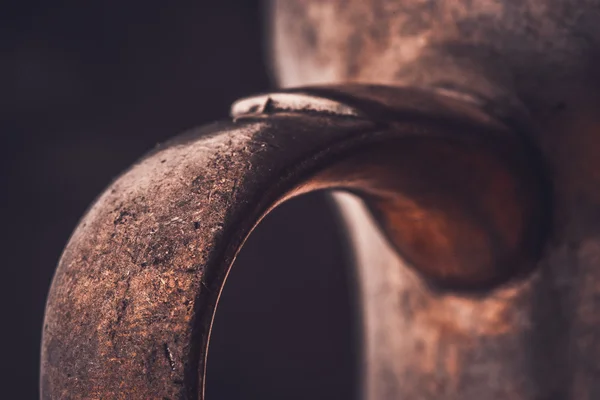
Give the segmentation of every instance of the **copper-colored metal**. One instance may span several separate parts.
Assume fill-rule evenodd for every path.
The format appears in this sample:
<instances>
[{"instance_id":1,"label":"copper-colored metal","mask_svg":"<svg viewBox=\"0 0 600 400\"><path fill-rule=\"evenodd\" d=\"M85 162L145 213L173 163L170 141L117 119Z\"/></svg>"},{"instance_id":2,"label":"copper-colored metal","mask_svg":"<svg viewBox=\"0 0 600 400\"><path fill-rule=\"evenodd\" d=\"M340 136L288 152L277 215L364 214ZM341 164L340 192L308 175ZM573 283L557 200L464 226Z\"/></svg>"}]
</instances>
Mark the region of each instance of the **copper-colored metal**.
<instances>
[{"instance_id":1,"label":"copper-colored metal","mask_svg":"<svg viewBox=\"0 0 600 400\"><path fill-rule=\"evenodd\" d=\"M366 399L594 399L600 397L600 320L594 307L600 286L598 220L600 210L599 101L595 84L600 71L593 62L600 45L600 3L589 1L394 1L390 0L304 1L273 1L275 69L283 86L316 85L243 99L232 106L232 119L183 135L146 156L110 186L81 221L63 254L49 296L44 327L42 362L42 398L203 398L207 349L213 315L227 273L246 237L266 213L286 199L312 190L333 189L355 251L364 326L365 394Z\"/></svg>"}]
</instances>

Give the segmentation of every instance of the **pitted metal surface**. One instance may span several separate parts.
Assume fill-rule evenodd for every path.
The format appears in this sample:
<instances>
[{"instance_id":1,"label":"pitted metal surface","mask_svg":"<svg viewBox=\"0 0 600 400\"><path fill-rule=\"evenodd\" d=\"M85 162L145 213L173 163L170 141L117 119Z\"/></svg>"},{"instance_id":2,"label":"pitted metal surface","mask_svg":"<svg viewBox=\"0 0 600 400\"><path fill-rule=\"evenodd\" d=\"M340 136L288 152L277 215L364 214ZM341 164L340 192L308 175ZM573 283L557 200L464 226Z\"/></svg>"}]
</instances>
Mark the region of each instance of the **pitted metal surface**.
<instances>
[{"instance_id":1,"label":"pitted metal surface","mask_svg":"<svg viewBox=\"0 0 600 400\"><path fill-rule=\"evenodd\" d=\"M174 140L141 160L107 189L80 223L60 261L47 306L42 357L43 398L202 398L210 327L222 285L241 245L261 218L280 202L311 190L334 189L357 261L364 334L364 395L367 400L408 399L515 399L592 400L600 397L600 318L595 306L600 292L600 157L600 98L599 94L600 2L593 0L459 1L306 1L278 0L272 1L274 68L282 86L299 88L247 98L233 104L231 120L211 125Z\"/></svg>"},{"instance_id":2,"label":"pitted metal surface","mask_svg":"<svg viewBox=\"0 0 600 400\"><path fill-rule=\"evenodd\" d=\"M402 269L413 280L405 292L407 318L426 317L424 325L439 323L437 292L440 285L475 290L512 280L521 281L537 256L540 242L531 242L531 227L537 227L544 216L530 207L539 204L536 172L531 173L526 149L520 146L518 136L492 119L480 117L480 111L462 112L464 105L426 92L397 90L395 95L405 98L406 111L420 123L383 120L394 109L354 96L356 115L272 108L235 116L235 121L215 124L183 136L158 149L132 167L106 190L80 223L62 257L49 298L45 324L42 363L42 387L45 398L193 398L202 397L207 348L212 317L225 277L244 239L267 211L285 199L312 190L331 189L346 190L363 197L386 229L386 240L414 259ZM459 329L467 339L483 332L504 337L502 310L476 321L467 316ZM509 346L497 344L497 351L482 347L456 349L457 362L466 354L513 354ZM499 208L515 207L517 228L507 231L504 218L497 219ZM460 201L464 196L477 198L482 206L478 212ZM463 240L475 240L466 254L452 250L468 243ZM431 245L448 262L432 261ZM402 220L410 235L394 230L398 219ZM510 192L495 194L497 182L508 187ZM422 369L422 379L432 378L433 369ZM468 163L454 171L456 156ZM275 94L264 98L291 98L292 94ZM338 101L322 97L318 104L332 104ZM493 302L486 310L506 307ZM459 310L464 298L449 308ZM404 154L399 165L393 154ZM442 180L454 180L449 189ZM348 96L340 87L337 97ZM336 109L351 109L342 103ZM501 194L501 205L493 199ZM488 186L480 180L490 178ZM418 113L411 110L418 103ZM454 227L452 221L463 221ZM373 123L368 116L377 116Z\"/></svg>"}]
</instances>

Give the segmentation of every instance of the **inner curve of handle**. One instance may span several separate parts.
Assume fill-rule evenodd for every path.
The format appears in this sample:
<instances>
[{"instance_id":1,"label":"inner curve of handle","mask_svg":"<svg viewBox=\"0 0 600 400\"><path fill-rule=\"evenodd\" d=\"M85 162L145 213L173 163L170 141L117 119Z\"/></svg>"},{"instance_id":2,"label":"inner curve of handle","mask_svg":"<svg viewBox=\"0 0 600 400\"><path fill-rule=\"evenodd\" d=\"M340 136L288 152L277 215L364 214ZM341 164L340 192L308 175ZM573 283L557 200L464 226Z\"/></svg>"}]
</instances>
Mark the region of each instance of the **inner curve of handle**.
<instances>
[{"instance_id":1,"label":"inner curve of handle","mask_svg":"<svg viewBox=\"0 0 600 400\"><path fill-rule=\"evenodd\" d=\"M498 149L486 144L452 138L432 138L414 137L388 140L381 143L368 144L339 160L335 164L317 174L309 184L318 184L349 190L362 197L387 238L406 262L420 273L434 288L467 291L483 291L531 270L539 254L543 232L541 199L537 197L540 189L534 175L526 169L522 159L503 157Z\"/></svg>"},{"instance_id":2,"label":"inner curve of handle","mask_svg":"<svg viewBox=\"0 0 600 400\"><path fill-rule=\"evenodd\" d=\"M537 172L511 132L498 124L475 121L459 113L452 124L421 118L419 123L373 121L364 116L306 111L270 112L265 108L256 114L209 126L183 136L151 153L116 180L97 200L75 230L61 258L48 299L42 349L42 399L69 398L202 398L209 336L214 313L227 273L246 237L266 213L282 201L308 191L331 188L349 190L363 197L393 246L424 279L441 288L482 289L501 283L532 266L539 250L541 213Z\"/></svg>"}]
</instances>

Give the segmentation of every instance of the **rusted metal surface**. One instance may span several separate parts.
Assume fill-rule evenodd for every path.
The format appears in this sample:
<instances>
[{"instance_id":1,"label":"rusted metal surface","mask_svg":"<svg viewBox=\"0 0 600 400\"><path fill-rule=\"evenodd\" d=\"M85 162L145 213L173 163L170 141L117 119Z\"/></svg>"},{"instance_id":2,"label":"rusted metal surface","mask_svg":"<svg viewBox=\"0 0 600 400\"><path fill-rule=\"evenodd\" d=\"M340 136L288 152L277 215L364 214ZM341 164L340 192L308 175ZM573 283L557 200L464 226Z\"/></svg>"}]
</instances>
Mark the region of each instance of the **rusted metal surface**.
<instances>
[{"instance_id":1,"label":"rusted metal surface","mask_svg":"<svg viewBox=\"0 0 600 400\"><path fill-rule=\"evenodd\" d=\"M282 86L347 82L419 87L475 102L505 122L519 126L524 136L539 152L551 186L548 236L536 273L519 287L506 286L475 300L458 297L464 306L458 307L455 295L427 296L439 318L430 318L421 330L404 318L403 308L407 279L397 271L403 262L384 245L364 205L350 201L342 203L358 255L365 310L368 398L427 398L600 399L600 319L596 307L600 284L600 219L600 160L597 155L600 147L600 99L598 92L600 80L600 3L596 0L527 0L523 1L453 0L440 1L344 0L327 2L274 0L272 43L275 70ZM500 336L474 332L472 336L454 335L458 325L447 321L466 321L479 328L479 319L491 313L485 304L495 304L508 329ZM456 357L456 350L464 345L472 349L496 349L513 354L511 361L496 356ZM414 367L429 359L424 369Z\"/></svg>"},{"instance_id":2,"label":"rusted metal surface","mask_svg":"<svg viewBox=\"0 0 600 400\"><path fill-rule=\"evenodd\" d=\"M42 389L46 398L84 397L99 398L196 398L202 389L208 339L214 308L228 270L245 238L264 213L284 199L310 190L344 188L364 195L388 230L391 242L414 256L415 266L431 278L431 284L445 283L479 287L511 278L530 265L538 249L530 243L531 227L539 226L542 216L530 207L539 202L535 175L515 134L476 109L420 90L396 90L397 97L405 99L403 108L392 109L347 93L348 88L304 90L345 113L335 114L328 106L296 110L298 102L276 102L264 97L239 103L233 109L255 112L188 134L148 156L112 184L81 221L61 259L48 301L44 337ZM430 244L453 260L448 271L438 262L429 266ZM513 207L519 226L509 232L498 207ZM453 244L464 249L464 240L483 240L472 247L481 262L472 263L470 254L453 251ZM498 186L484 182L489 172L509 190L497 195ZM463 196L482 199L479 211L460 202ZM406 236L393 229L399 217L415 237ZM405 154L403 163L386 153L390 148ZM449 170L458 156L467 162L456 171ZM295 94L289 98L300 101L307 95ZM440 181L452 176L451 188ZM385 117L404 112L405 118ZM495 195L502 196L502 206L495 202ZM460 226L453 226L455 220L466 219ZM346 103L331 99L353 99ZM512 261L498 263L504 256Z\"/></svg>"},{"instance_id":3,"label":"rusted metal surface","mask_svg":"<svg viewBox=\"0 0 600 400\"><path fill-rule=\"evenodd\" d=\"M600 157L599 69L595 63L600 47L600 3L596 1L540 0L514 1L306 1L274 0L273 53L281 86L315 85L241 100L232 107L232 119L189 133L155 150L114 182L84 217L63 253L48 300L42 352L42 398L202 398L210 326L222 285L241 245L265 213L287 198L313 190L334 189L356 254L364 325L365 395L366 399L554 399L583 400L600 398L600 315L595 309L600 288Z\"/></svg>"}]
</instances>

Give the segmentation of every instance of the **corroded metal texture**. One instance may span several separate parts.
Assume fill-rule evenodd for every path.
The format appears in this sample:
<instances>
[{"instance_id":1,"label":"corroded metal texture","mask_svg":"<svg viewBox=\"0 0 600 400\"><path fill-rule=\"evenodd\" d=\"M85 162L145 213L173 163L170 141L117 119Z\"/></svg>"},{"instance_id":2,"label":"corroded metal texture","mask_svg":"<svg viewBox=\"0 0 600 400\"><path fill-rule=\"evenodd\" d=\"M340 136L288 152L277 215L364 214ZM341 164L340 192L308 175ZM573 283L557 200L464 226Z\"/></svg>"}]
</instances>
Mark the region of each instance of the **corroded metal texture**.
<instances>
[{"instance_id":1,"label":"corroded metal texture","mask_svg":"<svg viewBox=\"0 0 600 400\"><path fill-rule=\"evenodd\" d=\"M271 0L273 11L271 43L276 75L284 86L357 82L426 87L455 90L475 94L484 98L527 102L529 107L555 106L567 92L575 90L593 92L599 76L597 65L600 42L600 2L596 0L443 0L439 1L425 0L339 0L321 1Z\"/></svg>"},{"instance_id":2,"label":"corroded metal texture","mask_svg":"<svg viewBox=\"0 0 600 400\"><path fill-rule=\"evenodd\" d=\"M356 254L364 320L365 397L369 399L550 399L583 400L600 398L600 318L595 308L600 290L600 157L600 98L599 94L600 2L583 0L314 1L273 0L274 66L282 86L321 85L248 98L233 105L232 119L189 133L154 151L114 182L84 217L63 254L48 300L42 355L42 397L47 398L203 398L204 373L211 322L219 294L235 255L252 229L269 210L288 198L311 190L334 189Z\"/></svg>"},{"instance_id":3,"label":"corroded metal texture","mask_svg":"<svg viewBox=\"0 0 600 400\"><path fill-rule=\"evenodd\" d=\"M517 134L472 106L419 90L395 89L394 109L372 99L390 94L383 86L309 89L246 100L234 105L234 119L187 134L158 149L130 169L107 189L80 223L62 257L48 300L42 358L42 389L44 398L202 398L207 347L212 318L223 282L241 244L264 213L286 198L308 191L330 188L345 189L363 196L385 229L389 242L414 259L410 269L422 272L421 288L433 291L444 285L474 290L517 278L530 268L538 255L543 217L538 174ZM510 348L497 348L491 353L506 360L515 357ZM483 347L474 353L487 354Z\"/></svg>"},{"instance_id":4,"label":"corroded metal texture","mask_svg":"<svg viewBox=\"0 0 600 400\"><path fill-rule=\"evenodd\" d=\"M385 250L368 210L359 202L342 202L362 274L363 298L380 301L365 301L365 326L367 341L367 391L372 399L413 397L420 398L495 398L549 399L600 399L600 318L595 306L600 292L600 186L598 150L600 146L600 67L600 2L596 0L453 0L431 1L358 0L318 1L273 0L273 60L281 86L349 82L418 87L475 102L500 119L520 126L525 138L540 152L552 189L548 237L536 273L520 287L506 286L479 299L434 295L438 318L430 318L425 330L419 330L427 346L409 338L416 326L402 319L406 278L399 274L394 252ZM480 336L484 343L455 338L456 324L449 330L447 321L470 321L476 328L478 319L494 313L484 305L500 296L501 314L510 335L520 335L523 341L510 366L495 358L460 359L454 363L457 342L470 346L496 347L485 334ZM421 382L421 389L413 389L411 363L417 365L425 359L432 378ZM471 369L469 380L448 378L457 367ZM487 380L490 392L474 384ZM409 337L396 333L403 328Z\"/></svg>"}]
</instances>

